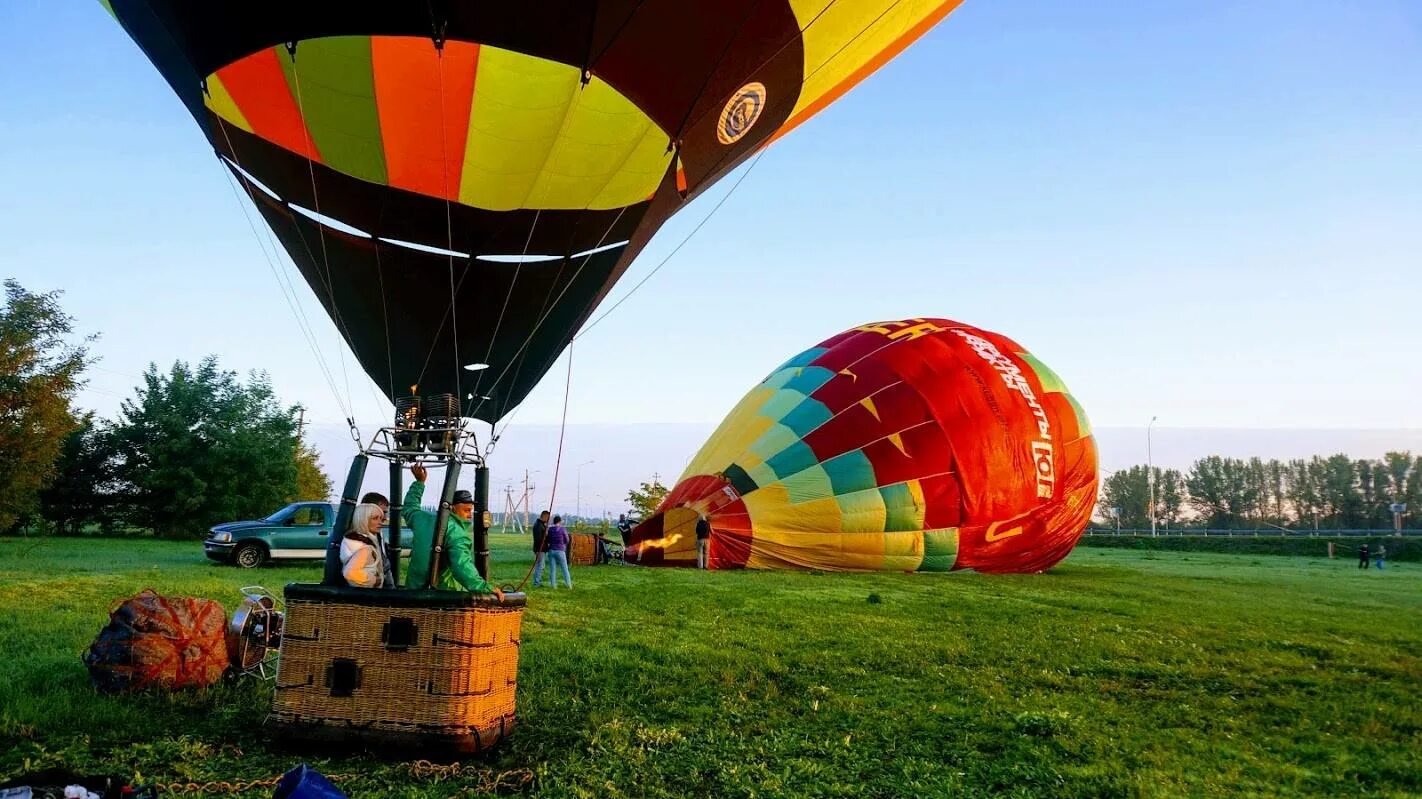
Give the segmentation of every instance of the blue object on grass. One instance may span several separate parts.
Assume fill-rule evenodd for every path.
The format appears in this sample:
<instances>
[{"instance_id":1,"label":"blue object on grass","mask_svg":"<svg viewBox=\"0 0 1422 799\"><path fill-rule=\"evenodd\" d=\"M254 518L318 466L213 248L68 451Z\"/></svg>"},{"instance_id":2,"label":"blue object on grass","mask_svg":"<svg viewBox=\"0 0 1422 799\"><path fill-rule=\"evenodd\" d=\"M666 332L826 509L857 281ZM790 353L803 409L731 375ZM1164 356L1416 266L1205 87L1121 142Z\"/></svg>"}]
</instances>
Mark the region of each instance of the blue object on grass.
<instances>
[{"instance_id":1,"label":"blue object on grass","mask_svg":"<svg viewBox=\"0 0 1422 799\"><path fill-rule=\"evenodd\" d=\"M320 773L303 763L284 774L274 790L273 799L349 799L345 795Z\"/></svg>"}]
</instances>

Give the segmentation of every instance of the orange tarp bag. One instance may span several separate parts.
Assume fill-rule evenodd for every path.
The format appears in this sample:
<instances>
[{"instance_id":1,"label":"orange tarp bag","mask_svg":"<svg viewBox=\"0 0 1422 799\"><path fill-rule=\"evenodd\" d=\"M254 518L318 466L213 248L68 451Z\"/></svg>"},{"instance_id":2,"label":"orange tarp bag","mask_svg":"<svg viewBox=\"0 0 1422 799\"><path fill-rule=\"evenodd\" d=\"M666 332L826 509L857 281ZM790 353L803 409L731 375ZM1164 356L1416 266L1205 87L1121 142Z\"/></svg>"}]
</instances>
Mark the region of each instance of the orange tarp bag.
<instances>
[{"instance_id":1,"label":"orange tarp bag","mask_svg":"<svg viewBox=\"0 0 1422 799\"><path fill-rule=\"evenodd\" d=\"M155 687L174 689L209 686L221 679L229 663L225 640L226 614L221 605L213 600L185 597L162 597L149 588L122 602L110 613L110 621L99 633L83 657L95 687L107 693L134 691Z\"/></svg>"}]
</instances>

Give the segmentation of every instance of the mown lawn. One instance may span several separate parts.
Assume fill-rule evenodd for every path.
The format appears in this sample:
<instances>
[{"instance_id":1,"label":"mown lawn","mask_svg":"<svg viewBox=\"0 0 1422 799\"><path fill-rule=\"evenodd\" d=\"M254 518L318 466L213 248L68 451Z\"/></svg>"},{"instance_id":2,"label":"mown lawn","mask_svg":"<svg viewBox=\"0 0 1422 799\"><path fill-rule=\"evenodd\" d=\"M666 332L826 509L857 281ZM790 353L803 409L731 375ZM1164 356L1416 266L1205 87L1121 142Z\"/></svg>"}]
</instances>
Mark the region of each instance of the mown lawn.
<instances>
[{"instance_id":1,"label":"mown lawn","mask_svg":"<svg viewBox=\"0 0 1422 799\"><path fill-rule=\"evenodd\" d=\"M318 564L241 571L206 563L198 545L136 540L0 539L0 778L48 766L134 775L160 783L270 777L304 760L333 776L353 798L477 795L502 777L499 792L547 796L987 796L1422 796L1422 565L1393 563L1385 572L1360 572L1347 560L1083 549L1051 574L1030 576L707 573L608 566L575 570L576 590L533 593L525 616L519 690L521 727L495 754L441 773L374 756L291 753L268 744L261 725L270 703L270 686L251 679L192 694L106 697L92 691L79 657L115 601L145 588L217 599L232 609L242 584L280 585L319 577ZM529 562L519 538L496 536L495 573L502 581L520 579Z\"/></svg>"}]
</instances>

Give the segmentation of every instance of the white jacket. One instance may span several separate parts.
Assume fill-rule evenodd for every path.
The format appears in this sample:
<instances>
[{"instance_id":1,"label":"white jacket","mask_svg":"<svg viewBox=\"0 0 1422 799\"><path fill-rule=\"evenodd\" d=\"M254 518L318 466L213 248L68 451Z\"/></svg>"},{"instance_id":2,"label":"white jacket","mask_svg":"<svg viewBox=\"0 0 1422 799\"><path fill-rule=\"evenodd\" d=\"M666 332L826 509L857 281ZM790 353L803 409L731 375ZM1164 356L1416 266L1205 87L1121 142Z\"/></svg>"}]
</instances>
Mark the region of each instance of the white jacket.
<instances>
[{"instance_id":1,"label":"white jacket","mask_svg":"<svg viewBox=\"0 0 1422 799\"><path fill-rule=\"evenodd\" d=\"M388 568L383 546L373 543L370 538L351 531L342 539L340 550L343 576L349 585L356 587L371 588L394 587L385 585L388 575Z\"/></svg>"}]
</instances>

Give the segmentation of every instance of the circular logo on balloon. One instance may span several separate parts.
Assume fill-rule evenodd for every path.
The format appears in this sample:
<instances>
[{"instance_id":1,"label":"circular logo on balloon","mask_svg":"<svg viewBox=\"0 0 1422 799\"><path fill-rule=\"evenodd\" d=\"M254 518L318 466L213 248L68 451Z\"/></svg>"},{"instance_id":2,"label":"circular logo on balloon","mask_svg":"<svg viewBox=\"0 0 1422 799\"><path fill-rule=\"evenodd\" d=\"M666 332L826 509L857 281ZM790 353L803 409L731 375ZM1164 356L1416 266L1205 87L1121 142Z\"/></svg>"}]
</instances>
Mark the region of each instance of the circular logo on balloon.
<instances>
[{"instance_id":1,"label":"circular logo on balloon","mask_svg":"<svg viewBox=\"0 0 1422 799\"><path fill-rule=\"evenodd\" d=\"M746 135L756 122L764 109L766 101L766 88L762 83L752 82L740 88L727 103L721 112L717 128L717 137L722 144L729 145L736 142Z\"/></svg>"}]
</instances>

